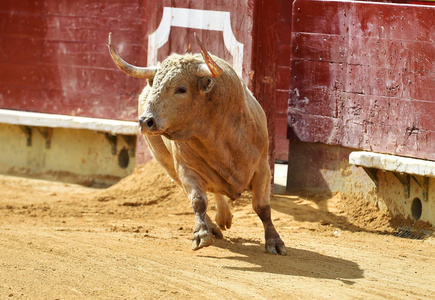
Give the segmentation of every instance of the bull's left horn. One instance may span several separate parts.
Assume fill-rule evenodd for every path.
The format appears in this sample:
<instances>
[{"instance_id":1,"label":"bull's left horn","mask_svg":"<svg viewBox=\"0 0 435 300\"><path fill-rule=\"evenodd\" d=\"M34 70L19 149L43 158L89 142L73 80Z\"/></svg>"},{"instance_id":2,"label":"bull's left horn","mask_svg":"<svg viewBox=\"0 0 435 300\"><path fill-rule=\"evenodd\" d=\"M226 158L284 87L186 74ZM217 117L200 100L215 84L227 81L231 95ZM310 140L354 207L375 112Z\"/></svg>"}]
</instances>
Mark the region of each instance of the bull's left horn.
<instances>
[{"instance_id":1,"label":"bull's left horn","mask_svg":"<svg viewBox=\"0 0 435 300\"><path fill-rule=\"evenodd\" d=\"M194 35L196 39L197 43L200 48L201 53L203 58L205 62L205 65L203 65L199 68L198 73L211 76L214 78L218 78L222 75L223 71L212 58L208 52L203 45L195 31Z\"/></svg>"},{"instance_id":2,"label":"bull's left horn","mask_svg":"<svg viewBox=\"0 0 435 300\"><path fill-rule=\"evenodd\" d=\"M138 67L130 64L125 61L119 56L114 47L112 43L111 37L111 33L109 33L109 39L108 37L109 42L108 46L112 59L119 69L131 76L145 79L154 77L156 73L159 68L157 67Z\"/></svg>"}]
</instances>

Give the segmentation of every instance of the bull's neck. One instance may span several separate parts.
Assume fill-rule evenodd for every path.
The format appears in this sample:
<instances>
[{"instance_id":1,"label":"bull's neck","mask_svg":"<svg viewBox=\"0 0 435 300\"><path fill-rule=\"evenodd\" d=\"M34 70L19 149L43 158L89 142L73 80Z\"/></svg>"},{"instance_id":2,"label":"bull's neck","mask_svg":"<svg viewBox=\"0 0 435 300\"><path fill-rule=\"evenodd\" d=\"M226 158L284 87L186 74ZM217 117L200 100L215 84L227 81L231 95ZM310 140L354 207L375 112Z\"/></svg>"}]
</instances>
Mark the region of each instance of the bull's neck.
<instances>
[{"instance_id":1,"label":"bull's neck","mask_svg":"<svg viewBox=\"0 0 435 300\"><path fill-rule=\"evenodd\" d=\"M212 114L205 118L198 120L196 129L189 142L196 151L204 151L207 155L212 153L216 156L227 155L230 148L236 147L240 140L240 135L247 135L246 131L250 124L254 124L253 120L249 119L249 113L240 105L231 105L231 109L226 108L218 109Z\"/></svg>"}]
</instances>

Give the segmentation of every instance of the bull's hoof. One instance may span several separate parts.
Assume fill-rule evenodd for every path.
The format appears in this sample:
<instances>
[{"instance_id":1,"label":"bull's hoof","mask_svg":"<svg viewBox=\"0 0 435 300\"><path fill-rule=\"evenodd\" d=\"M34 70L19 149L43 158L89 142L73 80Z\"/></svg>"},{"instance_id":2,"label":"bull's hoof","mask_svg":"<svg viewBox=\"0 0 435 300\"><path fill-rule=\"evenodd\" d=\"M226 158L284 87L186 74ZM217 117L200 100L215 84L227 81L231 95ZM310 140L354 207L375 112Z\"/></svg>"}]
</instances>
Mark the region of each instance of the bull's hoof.
<instances>
[{"instance_id":1,"label":"bull's hoof","mask_svg":"<svg viewBox=\"0 0 435 300\"><path fill-rule=\"evenodd\" d=\"M194 233L193 237L192 250L198 250L202 248L207 247L213 244L213 240L211 236L208 232L201 231L199 232Z\"/></svg>"},{"instance_id":2,"label":"bull's hoof","mask_svg":"<svg viewBox=\"0 0 435 300\"><path fill-rule=\"evenodd\" d=\"M210 232L214 237L219 239L223 239L223 234L221 230L216 224L212 223L210 224L208 224L209 230Z\"/></svg>"},{"instance_id":3,"label":"bull's hoof","mask_svg":"<svg viewBox=\"0 0 435 300\"><path fill-rule=\"evenodd\" d=\"M223 230L229 229L231 228L233 216L229 210L228 211L220 212L219 210L215 217L215 220L218 226Z\"/></svg>"},{"instance_id":4,"label":"bull's hoof","mask_svg":"<svg viewBox=\"0 0 435 300\"><path fill-rule=\"evenodd\" d=\"M286 249L283 241L279 238L272 238L274 239L270 239L266 240L265 249L267 253L274 254L274 255L278 254L282 255L286 255Z\"/></svg>"},{"instance_id":5,"label":"bull's hoof","mask_svg":"<svg viewBox=\"0 0 435 300\"><path fill-rule=\"evenodd\" d=\"M211 234L215 237L219 239L221 239L223 238L223 234L219 227L214 223L212 221L209 217L210 216L206 215L206 220L207 226Z\"/></svg>"}]
</instances>

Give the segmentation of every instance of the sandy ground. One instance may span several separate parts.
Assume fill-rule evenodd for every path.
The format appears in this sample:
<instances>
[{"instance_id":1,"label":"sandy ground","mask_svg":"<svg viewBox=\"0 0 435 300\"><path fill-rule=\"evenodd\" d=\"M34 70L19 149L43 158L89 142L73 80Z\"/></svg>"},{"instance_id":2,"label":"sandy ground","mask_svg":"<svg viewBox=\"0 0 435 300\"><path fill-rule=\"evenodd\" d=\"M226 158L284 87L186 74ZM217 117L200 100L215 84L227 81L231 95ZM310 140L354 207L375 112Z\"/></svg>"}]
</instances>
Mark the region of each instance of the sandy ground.
<instances>
[{"instance_id":1,"label":"sandy ground","mask_svg":"<svg viewBox=\"0 0 435 300\"><path fill-rule=\"evenodd\" d=\"M263 227L250 206L250 195L246 192L242 199L230 204L234 215L232 228L224 233L224 240L216 240L213 246L195 252L190 249L194 218L189 203L180 190L155 163L151 164L137 168L136 172L111 188L100 190L68 184L6 176L0 176L0 299L331 299L435 299L435 238L431 236L423 240L413 240L396 237L392 234L401 222L356 199L344 199L339 195L312 195L304 193L274 196L272 202L274 222L287 246L288 253L286 257L264 254ZM208 213L213 217L215 212L213 198Z\"/></svg>"}]
</instances>

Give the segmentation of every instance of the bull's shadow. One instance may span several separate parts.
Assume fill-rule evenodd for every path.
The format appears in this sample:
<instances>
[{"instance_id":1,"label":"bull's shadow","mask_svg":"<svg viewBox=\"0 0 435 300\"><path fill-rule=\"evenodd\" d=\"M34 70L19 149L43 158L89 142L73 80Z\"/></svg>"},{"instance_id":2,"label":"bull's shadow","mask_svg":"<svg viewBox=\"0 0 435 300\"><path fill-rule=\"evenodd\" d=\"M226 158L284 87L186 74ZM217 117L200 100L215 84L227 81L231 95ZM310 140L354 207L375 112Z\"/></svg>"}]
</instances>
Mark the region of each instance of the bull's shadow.
<instances>
[{"instance_id":1,"label":"bull's shadow","mask_svg":"<svg viewBox=\"0 0 435 300\"><path fill-rule=\"evenodd\" d=\"M248 240L239 238L235 239L227 239L216 240L213 246L229 250L243 256L213 257L214 259L231 260L237 260L255 265L251 267L237 267L229 266L224 268L241 271L260 272L296 276L339 280L346 284L352 285L354 279L364 278L364 272L357 263L343 259L325 255L315 252L306 250L287 247L287 255L285 256L266 254L264 250L264 244L252 240Z\"/></svg>"}]
</instances>

